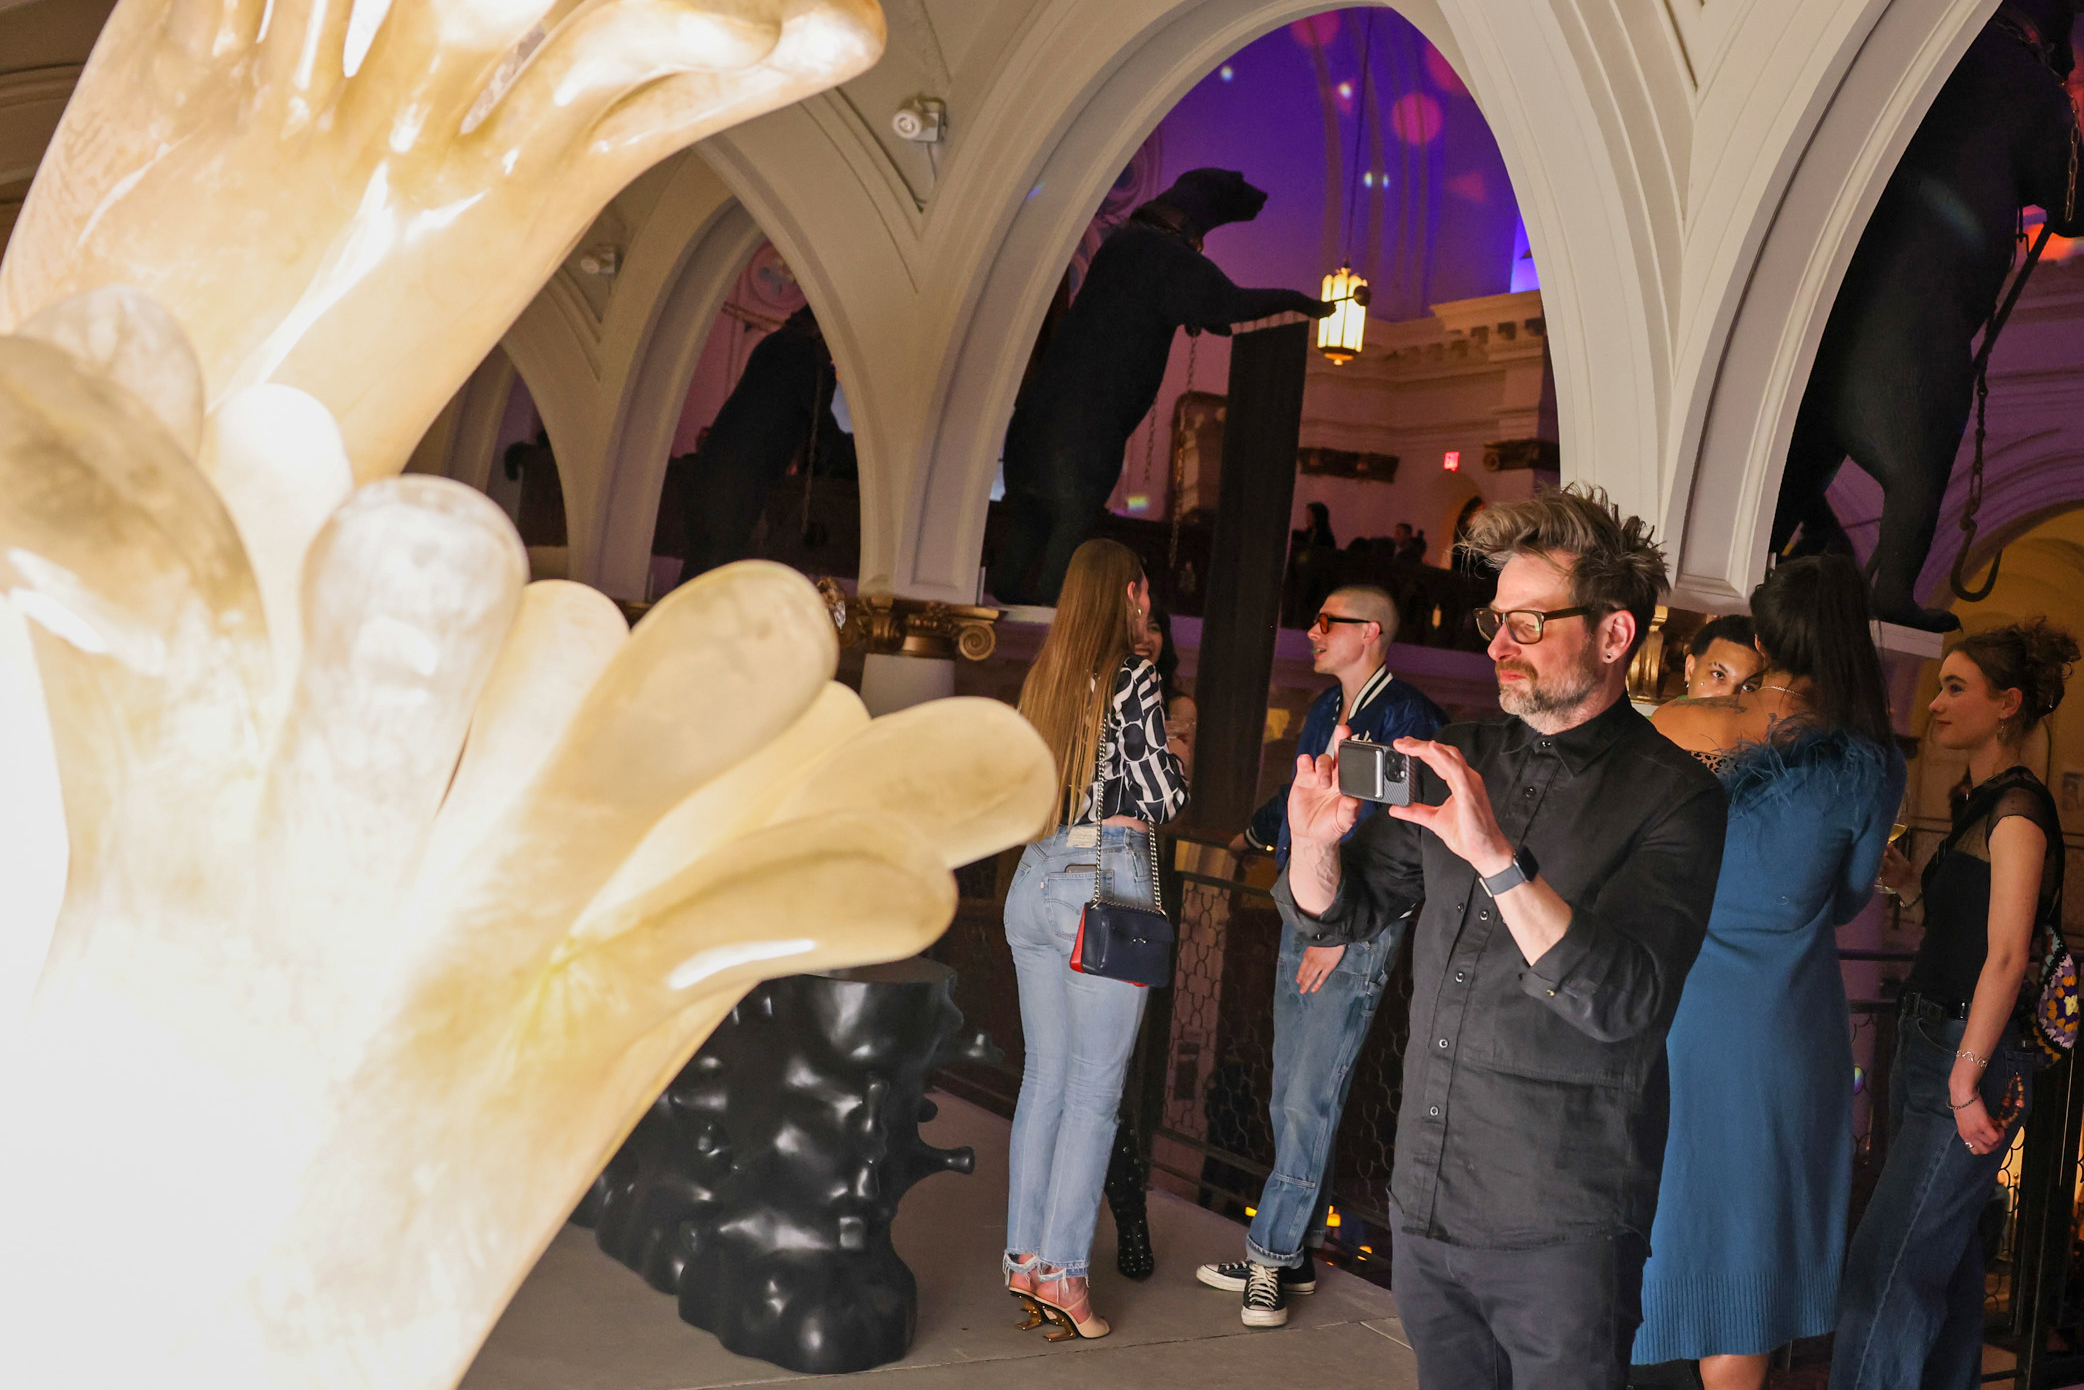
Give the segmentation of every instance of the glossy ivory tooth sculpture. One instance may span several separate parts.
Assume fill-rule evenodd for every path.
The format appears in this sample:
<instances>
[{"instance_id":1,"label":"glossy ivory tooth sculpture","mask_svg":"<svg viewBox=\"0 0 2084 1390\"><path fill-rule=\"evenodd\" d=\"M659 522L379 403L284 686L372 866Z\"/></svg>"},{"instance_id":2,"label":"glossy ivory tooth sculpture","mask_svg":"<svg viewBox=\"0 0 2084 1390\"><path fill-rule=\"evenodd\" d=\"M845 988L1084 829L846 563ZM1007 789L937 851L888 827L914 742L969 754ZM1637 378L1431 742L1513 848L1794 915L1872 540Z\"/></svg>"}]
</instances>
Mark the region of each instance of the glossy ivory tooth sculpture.
<instances>
[{"instance_id":1,"label":"glossy ivory tooth sculpture","mask_svg":"<svg viewBox=\"0 0 2084 1390\"><path fill-rule=\"evenodd\" d=\"M0 269L0 446L0 774L0 856L63 816L72 859L46 957L31 913L0 911L0 969L42 970L25 1013L21 978L0 979L0 1182L19 1199L0 1253L0 1384L437 1390L454 1382L543 1245L650 1098L755 979L910 954L941 931L954 906L948 868L1026 838L1047 812L1050 759L1018 715L992 702L948 701L874 723L832 677L836 636L811 587L778 566L735 565L683 588L629 633L609 600L576 584L527 584L517 536L489 500L451 482L396 475L414 440L613 191L672 147L850 76L880 51L880 15L867 0L398 0L350 74L346 0L123 0L97 47ZM26 681L18 614L29 622L39 682Z\"/></svg>"},{"instance_id":2,"label":"glossy ivory tooth sculpture","mask_svg":"<svg viewBox=\"0 0 2084 1390\"><path fill-rule=\"evenodd\" d=\"M883 49L883 18L873 0L392 0L358 65L348 43L352 17L387 8L377 0L121 0L98 42L17 224L0 277L0 332L10 331L42 306L101 285L136 285L170 309L195 343L212 408L248 386L271 382L307 390L338 418L359 481L397 474L417 441L610 198L648 166L701 137L835 85L870 66Z\"/></svg>"},{"instance_id":3,"label":"glossy ivory tooth sculpture","mask_svg":"<svg viewBox=\"0 0 2084 1390\"><path fill-rule=\"evenodd\" d=\"M485 497L450 481L411 476L354 487L323 407L286 387L251 388L212 416L207 473L174 440L186 348L140 295L111 290L57 307L42 338L0 337L0 587L30 622L52 717L73 857L64 910L5 1081L7 1189L22 1195L6 1241L0 1380L33 1386L442 1387L453 1383L540 1250L656 1091L758 978L908 955L938 935L954 910L950 867L1028 837L1052 799L1049 755L1019 715L995 701L944 701L874 721L832 677L836 635L819 596L795 572L759 562L726 567L676 591L630 634L608 599L575 583L529 584L513 528Z\"/></svg>"}]
</instances>

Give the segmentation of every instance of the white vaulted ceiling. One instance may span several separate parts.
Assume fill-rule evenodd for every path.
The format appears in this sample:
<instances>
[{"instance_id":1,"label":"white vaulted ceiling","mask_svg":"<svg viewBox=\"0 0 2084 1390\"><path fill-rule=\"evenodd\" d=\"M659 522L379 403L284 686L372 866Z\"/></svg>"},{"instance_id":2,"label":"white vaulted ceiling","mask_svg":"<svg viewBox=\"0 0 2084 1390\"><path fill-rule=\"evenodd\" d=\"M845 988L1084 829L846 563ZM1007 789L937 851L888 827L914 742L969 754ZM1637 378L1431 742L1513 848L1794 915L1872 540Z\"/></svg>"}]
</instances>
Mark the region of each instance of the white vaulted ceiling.
<instances>
[{"instance_id":1,"label":"white vaulted ceiling","mask_svg":"<svg viewBox=\"0 0 2084 1390\"><path fill-rule=\"evenodd\" d=\"M628 257L610 292L553 281L507 342L545 412L567 481L572 573L628 597L640 595L664 448L708 317L760 232L787 257L823 324L854 415L863 472L863 587L961 601L971 596L997 453L1028 351L1058 278L1104 189L1179 95L1249 40L1332 5L1309 0L886 0L891 45L878 67L843 87L725 133L652 172L609 212ZM1725 607L1758 577L1785 443L1822 324L1859 232L1914 125L1996 0L1412 0L1397 6L1455 66L1495 135L1539 264L1566 477L1604 485L1628 509L1653 518L1673 544L1681 602ZM47 49L100 23L102 0L0 1L0 61L21 85L12 103L0 88L0 169L15 169L49 123L48 88L83 52L46 52L22 74L12 38L34 28ZM920 95L947 102L948 138L931 155L890 133L895 106Z\"/></svg>"}]
</instances>

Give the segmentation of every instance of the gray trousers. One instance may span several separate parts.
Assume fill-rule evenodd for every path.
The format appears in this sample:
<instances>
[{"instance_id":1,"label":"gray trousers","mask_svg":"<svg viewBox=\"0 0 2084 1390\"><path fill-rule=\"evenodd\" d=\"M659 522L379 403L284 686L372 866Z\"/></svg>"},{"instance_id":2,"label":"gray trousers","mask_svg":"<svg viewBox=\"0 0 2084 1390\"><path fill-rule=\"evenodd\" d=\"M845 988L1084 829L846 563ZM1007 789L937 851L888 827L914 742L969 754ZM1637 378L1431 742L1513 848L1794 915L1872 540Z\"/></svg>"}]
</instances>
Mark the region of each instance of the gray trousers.
<instances>
[{"instance_id":1,"label":"gray trousers","mask_svg":"<svg viewBox=\"0 0 2084 1390\"><path fill-rule=\"evenodd\" d=\"M1633 1235L1514 1250L1473 1250L1398 1231L1392 1254L1392 1292L1418 1362L1421 1390L1624 1390L1641 1309L1642 1274L1648 1243Z\"/></svg>"}]
</instances>

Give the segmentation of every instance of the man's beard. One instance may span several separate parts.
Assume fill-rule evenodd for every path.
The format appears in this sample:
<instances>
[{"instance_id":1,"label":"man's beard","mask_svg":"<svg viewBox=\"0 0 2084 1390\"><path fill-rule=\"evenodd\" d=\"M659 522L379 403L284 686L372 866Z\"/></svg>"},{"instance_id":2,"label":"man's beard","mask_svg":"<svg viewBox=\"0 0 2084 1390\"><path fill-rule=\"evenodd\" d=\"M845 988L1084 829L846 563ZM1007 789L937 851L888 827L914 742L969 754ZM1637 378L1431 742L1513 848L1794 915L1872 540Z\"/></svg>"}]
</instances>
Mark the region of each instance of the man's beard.
<instances>
[{"instance_id":1,"label":"man's beard","mask_svg":"<svg viewBox=\"0 0 2084 1390\"><path fill-rule=\"evenodd\" d=\"M1510 670L1526 678L1517 687L1500 684L1499 700L1501 709L1508 714L1526 718L1566 711L1577 707L1598 688L1603 673L1596 649L1587 643L1576 666L1543 680L1530 663L1511 658L1496 661L1495 666L1500 673Z\"/></svg>"}]
</instances>

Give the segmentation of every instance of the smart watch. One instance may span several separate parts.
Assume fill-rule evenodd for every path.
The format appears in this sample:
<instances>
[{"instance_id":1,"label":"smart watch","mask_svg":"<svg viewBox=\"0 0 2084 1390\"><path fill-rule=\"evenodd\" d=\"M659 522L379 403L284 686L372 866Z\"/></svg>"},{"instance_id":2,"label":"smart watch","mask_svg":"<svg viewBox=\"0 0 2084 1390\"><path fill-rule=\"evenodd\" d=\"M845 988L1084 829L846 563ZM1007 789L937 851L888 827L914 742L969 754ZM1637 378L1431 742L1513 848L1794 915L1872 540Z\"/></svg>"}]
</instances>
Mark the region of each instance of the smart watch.
<instances>
[{"instance_id":1,"label":"smart watch","mask_svg":"<svg viewBox=\"0 0 2084 1390\"><path fill-rule=\"evenodd\" d=\"M1497 874L1481 879L1482 886L1493 899L1521 885L1532 881L1538 876L1539 867L1531 848L1523 844L1516 852L1511 863Z\"/></svg>"}]
</instances>

